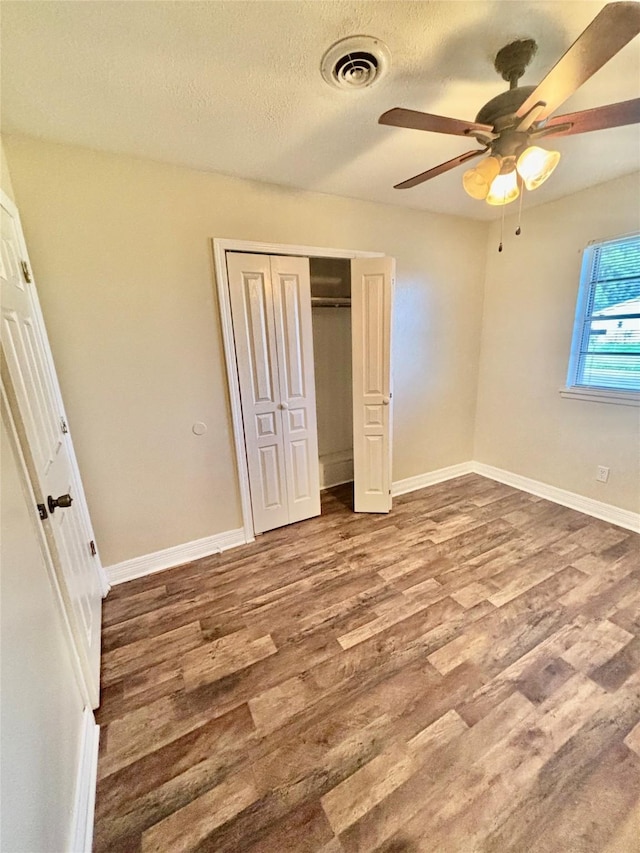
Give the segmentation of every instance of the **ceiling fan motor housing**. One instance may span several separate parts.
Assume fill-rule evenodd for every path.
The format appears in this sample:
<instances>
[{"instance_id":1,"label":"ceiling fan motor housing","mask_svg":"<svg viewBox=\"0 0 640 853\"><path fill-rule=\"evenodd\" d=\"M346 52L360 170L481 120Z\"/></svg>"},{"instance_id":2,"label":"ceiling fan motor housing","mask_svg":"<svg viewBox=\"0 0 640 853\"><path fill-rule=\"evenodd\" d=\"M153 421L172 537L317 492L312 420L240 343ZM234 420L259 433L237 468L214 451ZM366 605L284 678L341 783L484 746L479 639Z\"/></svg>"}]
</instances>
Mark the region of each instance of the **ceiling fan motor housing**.
<instances>
[{"instance_id":1,"label":"ceiling fan motor housing","mask_svg":"<svg viewBox=\"0 0 640 853\"><path fill-rule=\"evenodd\" d=\"M524 86L511 89L498 95L485 104L477 114L475 121L481 124L491 125L498 132L516 123L515 114L520 107L535 90L535 86Z\"/></svg>"}]
</instances>

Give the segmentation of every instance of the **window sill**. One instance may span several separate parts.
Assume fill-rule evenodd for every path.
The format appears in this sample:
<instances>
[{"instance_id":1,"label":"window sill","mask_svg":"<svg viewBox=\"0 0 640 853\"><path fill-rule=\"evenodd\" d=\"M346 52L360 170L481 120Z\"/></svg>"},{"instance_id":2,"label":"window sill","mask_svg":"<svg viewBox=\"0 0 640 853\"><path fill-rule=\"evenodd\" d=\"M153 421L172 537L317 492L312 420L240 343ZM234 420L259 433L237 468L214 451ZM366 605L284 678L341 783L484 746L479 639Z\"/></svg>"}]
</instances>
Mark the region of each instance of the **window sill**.
<instances>
[{"instance_id":1,"label":"window sill","mask_svg":"<svg viewBox=\"0 0 640 853\"><path fill-rule=\"evenodd\" d=\"M561 397L604 403L640 407L640 392L606 389L584 386L572 386L559 389Z\"/></svg>"}]
</instances>

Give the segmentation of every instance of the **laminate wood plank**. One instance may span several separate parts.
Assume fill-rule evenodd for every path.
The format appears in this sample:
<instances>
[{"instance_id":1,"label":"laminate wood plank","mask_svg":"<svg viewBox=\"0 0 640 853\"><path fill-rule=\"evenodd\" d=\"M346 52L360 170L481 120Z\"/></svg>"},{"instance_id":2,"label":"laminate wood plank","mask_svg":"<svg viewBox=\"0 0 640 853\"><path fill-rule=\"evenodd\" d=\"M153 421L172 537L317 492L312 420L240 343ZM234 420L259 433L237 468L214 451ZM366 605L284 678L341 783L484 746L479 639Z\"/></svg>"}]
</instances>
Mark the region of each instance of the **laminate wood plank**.
<instances>
[{"instance_id":1,"label":"laminate wood plank","mask_svg":"<svg viewBox=\"0 0 640 853\"><path fill-rule=\"evenodd\" d=\"M416 849L426 849L420 842L426 838L426 824L429 828L429 848L450 853L457 850L478 850L487 832L487 828L501 822L527 794L528 785L555 751L560 749L580 727L589 713L585 706L585 702L604 701L605 693L581 674L577 674L547 702L517 722L504 740L495 745L462 771L458 782L469 795L463 798L449 798L418 812L403 828L404 838L416 839Z\"/></svg>"},{"instance_id":2,"label":"laminate wood plank","mask_svg":"<svg viewBox=\"0 0 640 853\"><path fill-rule=\"evenodd\" d=\"M548 760L537 776L531 779L527 795L507 816L505 821L488 835L486 845L488 849L497 850L512 845L517 849L540 844L541 849L550 850L550 846L543 841L549 831L549 840L564 836L567 842L587 850L601 850L606 840L592 832L594 818L599 825L605 815L597 809L611 797L606 807L621 822L631 804L640 800L640 789L632 763L627 765L632 773L618 789L622 779L608 773L604 789L593 782L593 774L607 762L607 756L615 756L614 761L618 762L630 755L621 742L640 715L639 680L634 676L635 684L628 684L616 694L600 697L600 707L587 716L579 730L558 750ZM584 836L567 818L580 816L583 827L590 829ZM589 792L587 799L577 796L582 789ZM634 848L622 849L623 853L630 853ZM635 767L640 767L636 760Z\"/></svg>"},{"instance_id":3,"label":"laminate wood plank","mask_svg":"<svg viewBox=\"0 0 640 853\"><path fill-rule=\"evenodd\" d=\"M445 742L433 755L430 762L426 763L405 782L339 836L346 853L358 853L362 851L375 850L390 840L389 850L411 850L404 829L420 810L429 804L435 812L439 804L455 797L455 792L459 790L457 781L473 757L479 757L494 745L505 740L514 725L531 713L532 704L519 694L512 694L480 722L449 742Z\"/></svg>"},{"instance_id":4,"label":"laminate wood plank","mask_svg":"<svg viewBox=\"0 0 640 853\"><path fill-rule=\"evenodd\" d=\"M563 659L569 663L573 668L588 673L606 663L633 639L633 635L608 620L605 620L594 625L590 623L584 628L582 637L562 654Z\"/></svg>"},{"instance_id":5,"label":"laminate wood plank","mask_svg":"<svg viewBox=\"0 0 640 853\"><path fill-rule=\"evenodd\" d=\"M142 834L142 853L163 853L167 850L178 852L191 850L217 828L254 803L258 797L251 774L243 774L225 781L211 791L197 798L184 807L158 823Z\"/></svg>"},{"instance_id":6,"label":"laminate wood plank","mask_svg":"<svg viewBox=\"0 0 640 853\"><path fill-rule=\"evenodd\" d=\"M125 804L131 805L141 797L203 762L208 762L215 776L227 771L255 738L255 728L247 706L242 705L227 714L209 721L140 758L136 761L99 780L96 810L98 817L114 814ZM193 791L194 783L192 778L188 787Z\"/></svg>"},{"instance_id":7,"label":"laminate wood plank","mask_svg":"<svg viewBox=\"0 0 640 853\"><path fill-rule=\"evenodd\" d=\"M116 587L104 603L103 694L94 853L142 853L150 850L225 853L380 853L537 853L634 853L640 792L640 536L473 474L398 498L389 516L354 515L349 484L322 493L322 516L264 534L255 543Z\"/></svg>"},{"instance_id":8,"label":"laminate wood plank","mask_svg":"<svg viewBox=\"0 0 640 853\"><path fill-rule=\"evenodd\" d=\"M607 661L589 672L590 677L601 686L610 692L618 690L625 682L631 676L640 669L640 636L634 636L632 640L621 648Z\"/></svg>"},{"instance_id":9,"label":"laminate wood plank","mask_svg":"<svg viewBox=\"0 0 640 853\"><path fill-rule=\"evenodd\" d=\"M166 632L160 635L135 641L102 655L101 666L101 683L106 686L127 676L131 676L150 666L163 662L200 645L202 641L200 626L198 622L193 622L174 630Z\"/></svg>"},{"instance_id":10,"label":"laminate wood plank","mask_svg":"<svg viewBox=\"0 0 640 853\"><path fill-rule=\"evenodd\" d=\"M216 681L276 653L277 649L270 635L253 637L249 631L243 630L213 641L184 655L182 666L186 689L190 691L199 686Z\"/></svg>"},{"instance_id":11,"label":"laminate wood plank","mask_svg":"<svg viewBox=\"0 0 640 853\"><path fill-rule=\"evenodd\" d=\"M110 625L155 610L167 599L167 588L164 584L148 589L144 589L138 593L113 601L105 614L103 621L103 629Z\"/></svg>"},{"instance_id":12,"label":"laminate wood plank","mask_svg":"<svg viewBox=\"0 0 640 853\"><path fill-rule=\"evenodd\" d=\"M634 727L634 728L627 736L624 740L625 745L630 749L634 751L640 757L640 723Z\"/></svg>"},{"instance_id":13,"label":"laminate wood plank","mask_svg":"<svg viewBox=\"0 0 640 853\"><path fill-rule=\"evenodd\" d=\"M338 839L334 836L325 814L319 802L311 801L303 804L280 821L276 821L274 826L267 827L259 840L244 848L243 853L266 853L277 850L283 851L294 850L303 853L341 853L342 849Z\"/></svg>"},{"instance_id":14,"label":"laminate wood plank","mask_svg":"<svg viewBox=\"0 0 640 853\"><path fill-rule=\"evenodd\" d=\"M468 727L455 711L451 711L416 735L406 744L395 745L388 751L377 756L324 796L321 802L333 830L338 835L355 822L411 776L426 759L434 743L440 745L458 735Z\"/></svg>"}]
</instances>

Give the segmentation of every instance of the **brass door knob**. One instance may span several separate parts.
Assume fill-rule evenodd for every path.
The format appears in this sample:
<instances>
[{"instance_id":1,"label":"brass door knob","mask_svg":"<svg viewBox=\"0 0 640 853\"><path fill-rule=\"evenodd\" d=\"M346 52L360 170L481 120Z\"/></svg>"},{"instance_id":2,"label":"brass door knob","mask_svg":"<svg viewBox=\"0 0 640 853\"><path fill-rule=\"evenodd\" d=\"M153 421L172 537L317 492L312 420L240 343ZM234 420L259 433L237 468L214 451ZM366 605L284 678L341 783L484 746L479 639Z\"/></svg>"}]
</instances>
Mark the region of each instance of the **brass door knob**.
<instances>
[{"instance_id":1,"label":"brass door knob","mask_svg":"<svg viewBox=\"0 0 640 853\"><path fill-rule=\"evenodd\" d=\"M67 508L71 506L73 499L69 494L64 494L55 499L50 495L49 495L47 500L50 513L53 514L56 508Z\"/></svg>"}]
</instances>

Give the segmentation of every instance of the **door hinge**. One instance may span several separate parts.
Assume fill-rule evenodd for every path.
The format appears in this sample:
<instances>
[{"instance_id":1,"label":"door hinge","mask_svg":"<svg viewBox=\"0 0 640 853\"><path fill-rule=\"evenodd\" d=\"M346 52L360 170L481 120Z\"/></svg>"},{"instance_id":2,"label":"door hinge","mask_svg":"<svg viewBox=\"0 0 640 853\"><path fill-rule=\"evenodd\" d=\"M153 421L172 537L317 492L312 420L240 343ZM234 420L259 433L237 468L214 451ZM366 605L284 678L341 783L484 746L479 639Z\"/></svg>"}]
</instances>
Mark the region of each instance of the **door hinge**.
<instances>
[{"instance_id":1,"label":"door hinge","mask_svg":"<svg viewBox=\"0 0 640 853\"><path fill-rule=\"evenodd\" d=\"M48 516L46 505L43 503L38 503L37 506L39 512L39 516L41 520L45 520Z\"/></svg>"},{"instance_id":2,"label":"door hinge","mask_svg":"<svg viewBox=\"0 0 640 853\"><path fill-rule=\"evenodd\" d=\"M91 540L89 543L90 550L92 556L96 556L97 552L96 546L94 540Z\"/></svg>"},{"instance_id":3,"label":"door hinge","mask_svg":"<svg viewBox=\"0 0 640 853\"><path fill-rule=\"evenodd\" d=\"M31 283L32 279L27 263L23 260L21 264L22 273L26 283Z\"/></svg>"},{"instance_id":4,"label":"door hinge","mask_svg":"<svg viewBox=\"0 0 640 853\"><path fill-rule=\"evenodd\" d=\"M68 428L66 421L62 416L60 419L61 432L64 434L68 434L69 431Z\"/></svg>"}]
</instances>

